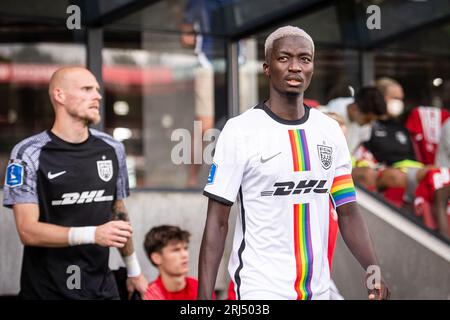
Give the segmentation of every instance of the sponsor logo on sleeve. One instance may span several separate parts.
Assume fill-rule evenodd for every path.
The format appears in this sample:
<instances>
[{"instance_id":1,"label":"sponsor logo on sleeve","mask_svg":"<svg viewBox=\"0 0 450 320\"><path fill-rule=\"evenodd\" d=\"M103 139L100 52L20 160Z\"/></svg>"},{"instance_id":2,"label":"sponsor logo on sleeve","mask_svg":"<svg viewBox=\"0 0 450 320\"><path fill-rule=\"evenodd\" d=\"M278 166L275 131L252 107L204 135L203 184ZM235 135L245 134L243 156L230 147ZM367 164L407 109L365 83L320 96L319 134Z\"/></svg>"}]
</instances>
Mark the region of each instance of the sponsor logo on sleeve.
<instances>
[{"instance_id":1,"label":"sponsor logo on sleeve","mask_svg":"<svg viewBox=\"0 0 450 320\"><path fill-rule=\"evenodd\" d=\"M210 170L209 175L207 180L207 184L213 184L215 179L215 177L217 170L217 164L216 164L213 162L210 168Z\"/></svg>"},{"instance_id":2,"label":"sponsor logo on sleeve","mask_svg":"<svg viewBox=\"0 0 450 320\"><path fill-rule=\"evenodd\" d=\"M17 187L23 185L24 173L24 168L22 164L18 163L12 163L7 166L6 172L5 185L5 186L12 187L10 188Z\"/></svg>"}]
</instances>

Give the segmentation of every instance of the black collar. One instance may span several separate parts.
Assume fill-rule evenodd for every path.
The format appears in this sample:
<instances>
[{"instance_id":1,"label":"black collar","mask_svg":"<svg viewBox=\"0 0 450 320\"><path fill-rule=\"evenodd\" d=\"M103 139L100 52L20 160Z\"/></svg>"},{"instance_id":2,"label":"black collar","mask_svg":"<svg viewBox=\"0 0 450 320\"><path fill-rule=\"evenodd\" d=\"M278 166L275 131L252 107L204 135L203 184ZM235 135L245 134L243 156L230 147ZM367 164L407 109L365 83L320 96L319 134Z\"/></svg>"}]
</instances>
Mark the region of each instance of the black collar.
<instances>
[{"instance_id":1,"label":"black collar","mask_svg":"<svg viewBox=\"0 0 450 320\"><path fill-rule=\"evenodd\" d=\"M278 122L282 124L289 125L297 125L305 123L308 120L311 107L308 106L304 104L305 112L303 116L299 119L294 120L290 120L284 119L278 116L266 105L264 100L264 102L260 102L257 106L253 107L256 109L260 109L264 111L273 119Z\"/></svg>"}]
</instances>

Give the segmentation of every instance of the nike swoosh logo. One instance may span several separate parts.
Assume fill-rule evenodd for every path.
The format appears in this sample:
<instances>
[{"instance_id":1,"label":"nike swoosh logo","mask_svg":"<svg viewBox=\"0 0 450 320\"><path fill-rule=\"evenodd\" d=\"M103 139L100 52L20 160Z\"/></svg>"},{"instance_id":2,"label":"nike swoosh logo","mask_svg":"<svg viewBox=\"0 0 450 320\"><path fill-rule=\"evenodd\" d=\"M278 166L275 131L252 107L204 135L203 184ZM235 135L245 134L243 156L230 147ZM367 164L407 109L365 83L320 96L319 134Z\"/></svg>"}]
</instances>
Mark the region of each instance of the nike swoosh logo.
<instances>
[{"instance_id":1,"label":"nike swoosh logo","mask_svg":"<svg viewBox=\"0 0 450 320\"><path fill-rule=\"evenodd\" d=\"M51 180L66 173L66 171L61 171L63 172L60 172L53 174L50 172L48 172L48 179Z\"/></svg>"},{"instance_id":2,"label":"nike swoosh logo","mask_svg":"<svg viewBox=\"0 0 450 320\"><path fill-rule=\"evenodd\" d=\"M261 163L264 163L272 159L282 153L283 152L280 152L268 158L263 159L262 155L260 159Z\"/></svg>"}]
</instances>

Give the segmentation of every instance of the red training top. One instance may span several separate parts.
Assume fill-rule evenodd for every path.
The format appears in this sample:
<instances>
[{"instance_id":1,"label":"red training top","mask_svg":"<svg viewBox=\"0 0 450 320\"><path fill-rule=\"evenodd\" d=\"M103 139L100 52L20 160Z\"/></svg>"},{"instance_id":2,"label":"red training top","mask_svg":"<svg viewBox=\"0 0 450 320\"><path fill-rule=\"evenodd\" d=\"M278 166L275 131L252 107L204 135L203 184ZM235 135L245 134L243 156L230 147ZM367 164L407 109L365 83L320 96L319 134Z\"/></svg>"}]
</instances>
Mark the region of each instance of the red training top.
<instances>
[{"instance_id":1,"label":"red training top","mask_svg":"<svg viewBox=\"0 0 450 320\"><path fill-rule=\"evenodd\" d=\"M145 295L145 300L197 300L198 281L194 278L186 277L186 284L185 288L179 291L175 292L170 292L165 288L160 275L156 280L148 285Z\"/></svg>"}]
</instances>

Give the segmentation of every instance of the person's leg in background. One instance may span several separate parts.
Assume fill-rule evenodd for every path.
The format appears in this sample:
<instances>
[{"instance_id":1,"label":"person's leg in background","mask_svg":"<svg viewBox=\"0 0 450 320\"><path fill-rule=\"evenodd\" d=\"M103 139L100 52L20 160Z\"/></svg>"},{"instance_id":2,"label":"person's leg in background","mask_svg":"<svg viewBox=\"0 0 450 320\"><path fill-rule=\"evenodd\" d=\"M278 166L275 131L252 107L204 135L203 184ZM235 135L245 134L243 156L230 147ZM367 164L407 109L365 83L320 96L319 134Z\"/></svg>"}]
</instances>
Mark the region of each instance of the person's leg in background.
<instances>
[{"instance_id":1,"label":"person's leg in background","mask_svg":"<svg viewBox=\"0 0 450 320\"><path fill-rule=\"evenodd\" d=\"M438 223L439 232L445 237L450 238L450 186L447 186L440 189L436 190L435 195L435 202L436 212Z\"/></svg>"},{"instance_id":2,"label":"person's leg in background","mask_svg":"<svg viewBox=\"0 0 450 320\"><path fill-rule=\"evenodd\" d=\"M187 187L193 187L191 188L199 187L199 175L203 161L203 143L197 145L196 141L203 141L203 136L206 131L214 127L214 71L212 65L210 64L201 64L194 70L195 110L195 121L201 121L201 133L202 137L200 139L196 139L192 134L191 152L191 164L189 165L187 181ZM195 157L196 154L201 156L201 162L198 163L199 156Z\"/></svg>"},{"instance_id":3,"label":"person's leg in background","mask_svg":"<svg viewBox=\"0 0 450 320\"><path fill-rule=\"evenodd\" d=\"M377 178L378 174L377 170L373 169L369 167L356 167L352 169L352 176L354 181L361 186L366 189L370 191L376 191L377 182Z\"/></svg>"}]
</instances>

